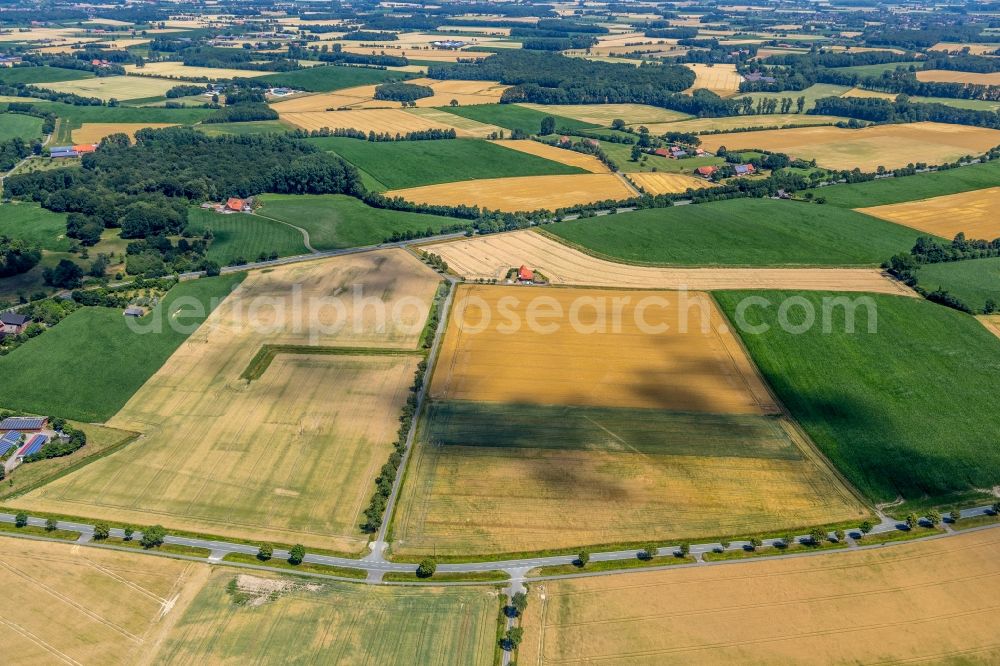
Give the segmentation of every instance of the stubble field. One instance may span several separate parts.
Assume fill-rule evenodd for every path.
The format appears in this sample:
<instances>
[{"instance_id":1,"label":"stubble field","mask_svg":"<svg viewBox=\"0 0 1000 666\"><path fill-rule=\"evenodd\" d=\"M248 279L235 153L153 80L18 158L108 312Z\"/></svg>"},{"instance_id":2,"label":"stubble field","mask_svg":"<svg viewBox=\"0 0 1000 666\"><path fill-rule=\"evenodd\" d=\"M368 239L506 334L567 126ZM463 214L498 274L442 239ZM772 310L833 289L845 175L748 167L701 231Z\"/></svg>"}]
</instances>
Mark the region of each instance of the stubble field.
<instances>
[{"instance_id":1,"label":"stubble field","mask_svg":"<svg viewBox=\"0 0 1000 666\"><path fill-rule=\"evenodd\" d=\"M778 127L790 125L832 125L845 119L835 116L799 114L767 114L765 115L744 115L714 118L698 118L666 123L659 123L647 126L651 133L655 135L673 131L696 133L721 130L721 131L757 127Z\"/></svg>"},{"instance_id":2,"label":"stubble field","mask_svg":"<svg viewBox=\"0 0 1000 666\"><path fill-rule=\"evenodd\" d=\"M188 78L204 78L215 81L237 78L252 78L266 75L271 72L246 69L203 67L186 65L181 62L164 62L147 62L141 68L134 65L125 65L126 72L143 76L158 76L181 79Z\"/></svg>"},{"instance_id":3,"label":"stubble field","mask_svg":"<svg viewBox=\"0 0 1000 666\"><path fill-rule=\"evenodd\" d=\"M715 290L722 289L760 289L781 288L811 290L861 291L902 295L915 295L908 288L886 277L878 269L822 268L680 268L639 266L613 262L592 256L531 230L425 245L424 250L440 255L453 271L467 279L499 280L504 278L508 269L524 264L543 273L554 284L576 285L618 288Z\"/></svg>"},{"instance_id":4,"label":"stubble field","mask_svg":"<svg viewBox=\"0 0 1000 666\"><path fill-rule=\"evenodd\" d=\"M638 172L627 175L633 184L643 189L646 193L654 195L669 193L681 193L691 189L703 189L712 185L705 180L681 174L657 172Z\"/></svg>"},{"instance_id":5,"label":"stubble field","mask_svg":"<svg viewBox=\"0 0 1000 666\"><path fill-rule=\"evenodd\" d=\"M727 64L720 64L710 65L698 63L684 65L695 73L696 77L695 83L688 92L698 89L707 89L723 97L731 97L739 93L739 86L743 79L736 71L735 65Z\"/></svg>"},{"instance_id":6,"label":"stubble field","mask_svg":"<svg viewBox=\"0 0 1000 666\"><path fill-rule=\"evenodd\" d=\"M456 665L488 666L492 661L498 605L496 592L488 588L427 588L380 587L278 576L271 574L238 574L236 569L217 569L177 625L157 657L157 663L173 665L267 663L332 663L350 665L381 664L417 666ZM259 589L245 606L235 606L226 588L235 578L238 590ZM267 598L267 590L275 590L272 598Z\"/></svg>"},{"instance_id":7,"label":"stubble field","mask_svg":"<svg viewBox=\"0 0 1000 666\"><path fill-rule=\"evenodd\" d=\"M832 127L812 127L712 135L703 137L703 146L714 153L721 145L731 149L761 149L785 153L802 159L816 159L820 166L835 169L851 169L858 167L866 171L873 171L879 166L898 168L913 163L939 164L953 161L965 155L980 153L1000 144L1000 130L929 122L873 126L855 130Z\"/></svg>"},{"instance_id":8,"label":"stubble field","mask_svg":"<svg viewBox=\"0 0 1000 666\"><path fill-rule=\"evenodd\" d=\"M293 99L273 103L272 107L280 113L318 112L333 109L398 108L401 103L390 100L380 100L374 98L377 85L373 84L343 89L334 92L298 97ZM492 81L464 81L460 80L438 81L430 79L411 79L406 83L431 87L435 91L435 95L415 100L418 107L437 107L448 106L453 99L463 105L498 103L503 91L508 87Z\"/></svg>"},{"instance_id":9,"label":"stubble field","mask_svg":"<svg viewBox=\"0 0 1000 666\"><path fill-rule=\"evenodd\" d=\"M432 403L423 423L394 522L395 552L408 555L522 552L589 545L741 533L863 516L862 507L824 466L793 424L777 414L778 408L706 294L694 294L686 304L673 294L560 289L546 293L515 287L466 286L460 290L431 385ZM487 304L494 315L482 333L475 332L485 319L483 306L464 307L465 300ZM531 327L531 311L549 313L536 322L556 329L550 333ZM668 331L638 327L637 315L649 326L669 325ZM593 310L596 306L610 316L602 321ZM620 328L611 312L621 312Z\"/></svg>"},{"instance_id":10,"label":"stubble field","mask_svg":"<svg viewBox=\"0 0 1000 666\"><path fill-rule=\"evenodd\" d=\"M153 653L176 618L191 600L208 575L208 566L166 558L141 557L136 554L86 548L65 544L0 537L0 584L5 592L0 597L0 638L3 642L3 662L11 664L134 664L136 655Z\"/></svg>"},{"instance_id":11,"label":"stubble field","mask_svg":"<svg viewBox=\"0 0 1000 666\"><path fill-rule=\"evenodd\" d=\"M917 80L923 82L958 83L976 85L995 86L1000 85L1000 72L987 73L967 72L947 70L921 70L915 73Z\"/></svg>"},{"instance_id":12,"label":"stubble field","mask_svg":"<svg viewBox=\"0 0 1000 666\"><path fill-rule=\"evenodd\" d=\"M532 155L563 164L580 168L591 173L608 173L609 169L594 156L545 144L531 140L508 140L504 141L493 141L496 145Z\"/></svg>"},{"instance_id":13,"label":"stubble field","mask_svg":"<svg viewBox=\"0 0 1000 666\"><path fill-rule=\"evenodd\" d=\"M634 192L618 177L609 173L591 174L520 177L473 180L388 191L387 196L399 196L410 202L456 206L461 204L506 212L533 211L543 209L554 210L565 207L608 200L622 200L634 197Z\"/></svg>"},{"instance_id":14,"label":"stubble field","mask_svg":"<svg viewBox=\"0 0 1000 666\"><path fill-rule=\"evenodd\" d=\"M856 209L860 212L892 222L927 232L933 235L950 239L963 231L969 239L979 239L992 240L1000 236L1000 216L997 212L1000 201L1000 187L992 187L984 189L902 203Z\"/></svg>"},{"instance_id":15,"label":"stubble field","mask_svg":"<svg viewBox=\"0 0 1000 666\"><path fill-rule=\"evenodd\" d=\"M130 446L14 501L20 507L145 524L158 522L173 529L189 529L238 538L259 538L359 552L367 541L357 528L376 473L388 457L419 355L413 352L437 283L434 274L401 250L296 265L251 274L238 291L228 298L108 424L145 435ZM399 305L400 319L388 318L385 331L378 332L379 316L375 308L353 302L354 285L363 285L363 296ZM264 345L293 345L277 355L259 378L248 380L242 377ZM340 329L337 306L311 306L311 299L342 295ZM310 354L300 346L353 348L339 353Z\"/></svg>"},{"instance_id":16,"label":"stubble field","mask_svg":"<svg viewBox=\"0 0 1000 666\"><path fill-rule=\"evenodd\" d=\"M409 132L436 129L445 130L454 128L460 136L480 138L500 129L480 123L463 122L459 117L452 123L454 116L434 109L424 109L422 113L413 113L400 109L364 109L362 110L298 112L281 112L282 119L300 128L308 130L350 128L366 132L405 134Z\"/></svg>"},{"instance_id":17,"label":"stubble field","mask_svg":"<svg viewBox=\"0 0 1000 666\"><path fill-rule=\"evenodd\" d=\"M141 129L148 128L157 129L174 126L170 123L83 123L80 128L72 130L72 139L74 144L99 143L103 138L118 133L124 133L134 140L135 132Z\"/></svg>"},{"instance_id":18,"label":"stubble field","mask_svg":"<svg viewBox=\"0 0 1000 666\"><path fill-rule=\"evenodd\" d=\"M688 664L747 663L994 663L1000 656L996 640L1000 627L996 598L1000 590L1000 530L989 530L955 537L879 549L782 560L539 583L533 587L523 625L527 631L517 657L520 665L626 663L642 666L678 661Z\"/></svg>"}]
</instances>

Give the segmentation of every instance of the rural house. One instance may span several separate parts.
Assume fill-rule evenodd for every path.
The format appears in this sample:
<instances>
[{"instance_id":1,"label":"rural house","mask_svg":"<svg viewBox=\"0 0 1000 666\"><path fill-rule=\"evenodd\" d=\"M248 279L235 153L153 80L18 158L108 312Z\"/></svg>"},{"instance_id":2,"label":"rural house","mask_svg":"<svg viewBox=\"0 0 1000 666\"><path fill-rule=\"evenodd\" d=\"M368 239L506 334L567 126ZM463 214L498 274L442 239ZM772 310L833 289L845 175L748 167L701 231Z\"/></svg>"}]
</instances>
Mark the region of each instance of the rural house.
<instances>
[{"instance_id":1,"label":"rural house","mask_svg":"<svg viewBox=\"0 0 1000 666\"><path fill-rule=\"evenodd\" d=\"M738 164L734 166L735 175L753 175L756 171L755 167L751 164Z\"/></svg>"},{"instance_id":2,"label":"rural house","mask_svg":"<svg viewBox=\"0 0 1000 666\"><path fill-rule=\"evenodd\" d=\"M13 312L5 312L0 315L0 335L6 336L11 335L18 335L24 332L25 328L30 321L27 316Z\"/></svg>"},{"instance_id":3,"label":"rural house","mask_svg":"<svg viewBox=\"0 0 1000 666\"><path fill-rule=\"evenodd\" d=\"M517 273L517 278L519 282L534 282L534 274L533 270L529 269L525 265L521 265Z\"/></svg>"},{"instance_id":4,"label":"rural house","mask_svg":"<svg viewBox=\"0 0 1000 666\"><path fill-rule=\"evenodd\" d=\"M717 167L713 166L701 166L696 169L695 172L697 175L705 178L709 178L717 171Z\"/></svg>"}]
</instances>

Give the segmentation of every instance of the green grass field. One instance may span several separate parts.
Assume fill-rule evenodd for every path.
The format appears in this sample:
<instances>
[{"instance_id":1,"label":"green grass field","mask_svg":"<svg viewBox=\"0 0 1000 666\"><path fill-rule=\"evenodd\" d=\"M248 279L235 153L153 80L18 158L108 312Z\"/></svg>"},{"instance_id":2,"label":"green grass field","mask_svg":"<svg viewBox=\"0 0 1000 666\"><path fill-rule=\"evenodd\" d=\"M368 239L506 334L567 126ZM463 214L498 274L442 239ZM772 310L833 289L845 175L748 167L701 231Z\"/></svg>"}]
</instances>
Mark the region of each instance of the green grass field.
<instances>
[{"instance_id":1,"label":"green grass field","mask_svg":"<svg viewBox=\"0 0 1000 666\"><path fill-rule=\"evenodd\" d=\"M90 122L97 123L166 123L191 124L200 121L215 110L196 108L171 109L152 107L135 107L79 106L41 100L32 100L31 104L36 108L43 111L50 111L58 116L60 120L57 132L53 139L53 146L72 142L71 132L82 124ZM0 102L0 110L6 110L8 104Z\"/></svg>"},{"instance_id":2,"label":"green grass field","mask_svg":"<svg viewBox=\"0 0 1000 666\"><path fill-rule=\"evenodd\" d=\"M381 186L381 190L396 189L482 178L586 173L583 169L559 163L481 140L465 139L404 142L370 142L349 138L324 137L307 140L320 148L335 152L368 174Z\"/></svg>"},{"instance_id":3,"label":"green grass field","mask_svg":"<svg viewBox=\"0 0 1000 666\"><path fill-rule=\"evenodd\" d=\"M311 244L317 250L339 249L381 243L395 232L424 231L429 228L438 231L463 222L453 218L373 208L354 198L343 195L279 195L267 194L257 198L264 206L255 211L260 215L291 223L308 231Z\"/></svg>"},{"instance_id":4,"label":"green grass field","mask_svg":"<svg viewBox=\"0 0 1000 666\"><path fill-rule=\"evenodd\" d=\"M836 68L836 72L842 72L856 74L860 76L879 76L886 71L894 71L900 67L904 67L908 69L911 65L916 67L918 70L923 68L923 62L917 61L910 61L908 62L898 62L868 65L864 65Z\"/></svg>"},{"instance_id":5,"label":"green grass field","mask_svg":"<svg viewBox=\"0 0 1000 666\"><path fill-rule=\"evenodd\" d=\"M199 235L211 228L214 238L207 252L208 258L217 262L221 265L230 265L240 258L247 261L256 261L261 253L269 255L275 252L280 256L289 256L307 253L301 233L297 230L284 224L252 215L240 213L223 215L212 211L193 207L189 212L188 221L188 229Z\"/></svg>"},{"instance_id":6,"label":"green grass field","mask_svg":"<svg viewBox=\"0 0 1000 666\"><path fill-rule=\"evenodd\" d=\"M43 66L39 67L28 67L0 68L0 83L9 84L23 83L30 84L37 84L87 79L95 76L92 72L54 67Z\"/></svg>"},{"instance_id":7,"label":"green grass field","mask_svg":"<svg viewBox=\"0 0 1000 666\"><path fill-rule=\"evenodd\" d=\"M646 264L757 266L802 265L874 265L899 252L910 250L920 233L846 209L765 199L738 199L662 209L650 209L624 214L564 222L545 226L545 230L592 253L618 261Z\"/></svg>"},{"instance_id":8,"label":"green grass field","mask_svg":"<svg viewBox=\"0 0 1000 666\"><path fill-rule=\"evenodd\" d=\"M404 664L412 666L462 665L487 666L492 663L499 605L496 595L490 588L434 588L380 587L292 577L280 577L270 573L246 572L265 581L285 582L289 587L258 605L237 606L227 588L241 571L220 566L190 604L155 658L158 664L243 663Z\"/></svg>"},{"instance_id":9,"label":"green grass field","mask_svg":"<svg viewBox=\"0 0 1000 666\"><path fill-rule=\"evenodd\" d=\"M369 68L330 65L311 67L295 71L270 74L255 78L256 81L262 81L274 86L281 86L313 92L327 92L352 87L406 79L407 75L399 72Z\"/></svg>"},{"instance_id":10,"label":"green grass field","mask_svg":"<svg viewBox=\"0 0 1000 666\"><path fill-rule=\"evenodd\" d=\"M1000 159L964 167L897 178L889 178L860 183L835 185L812 190L817 197L825 197L828 205L853 208L892 204L992 187L1000 181Z\"/></svg>"},{"instance_id":11,"label":"green grass field","mask_svg":"<svg viewBox=\"0 0 1000 666\"><path fill-rule=\"evenodd\" d=\"M0 205L0 235L21 239L38 244L42 249L57 252L64 252L69 249L71 240L66 237L66 214L50 212L36 204L22 203L9 203Z\"/></svg>"},{"instance_id":12,"label":"green grass field","mask_svg":"<svg viewBox=\"0 0 1000 666\"><path fill-rule=\"evenodd\" d=\"M440 110L483 123L490 124L509 129L519 129L530 134L535 134L539 132L541 122L548 114L512 104L485 104L468 106L448 107L441 107ZM596 125L560 116L554 116L557 130L564 128L571 131L596 128Z\"/></svg>"},{"instance_id":13,"label":"green grass field","mask_svg":"<svg viewBox=\"0 0 1000 666\"><path fill-rule=\"evenodd\" d=\"M4 113L0 115L0 142L19 137L26 141L30 141L41 137L42 119L22 114L8 113Z\"/></svg>"},{"instance_id":14,"label":"green grass field","mask_svg":"<svg viewBox=\"0 0 1000 666\"><path fill-rule=\"evenodd\" d=\"M920 286L929 291L944 289L958 298L975 311L981 312L987 300L992 299L995 303L1000 304L1000 258L995 257L955 262L922 265L916 272Z\"/></svg>"},{"instance_id":15,"label":"green grass field","mask_svg":"<svg viewBox=\"0 0 1000 666\"><path fill-rule=\"evenodd\" d=\"M800 91L761 92L744 94L738 95L739 98L745 97L749 97L754 100L754 104L759 99L764 98L772 99L792 98L794 101L803 96L806 98L805 111L812 109L815 104L816 100L825 97L838 97L851 89L849 86L842 86L830 84L815 84Z\"/></svg>"},{"instance_id":16,"label":"green grass field","mask_svg":"<svg viewBox=\"0 0 1000 666\"><path fill-rule=\"evenodd\" d=\"M138 323L151 327L155 321L163 324L162 331L139 334L132 331L119 309L83 308L73 313L50 330L30 340L0 360L0 369L6 380L0 388L0 405L33 413L60 416L88 422L103 422L119 410L131 396L166 360L193 330L245 275L235 274L181 283L168 292L159 306ZM203 305L200 313L190 304L174 304L182 297L194 298ZM173 321L190 326L187 332L176 331L166 323Z\"/></svg>"},{"instance_id":17,"label":"green grass field","mask_svg":"<svg viewBox=\"0 0 1000 666\"><path fill-rule=\"evenodd\" d=\"M865 308L858 308L855 333L846 333L844 308L835 308L827 334L823 330L823 299L844 294L783 292L717 292L717 298L771 386L827 457L859 490L875 501L891 501L900 495L908 499L941 495L973 488L988 488L1000 482L1000 449L996 445L996 433L1000 431L1000 413L995 408L996 395L1000 392L1000 341L972 317L923 300L882 295L864 296L877 310L877 332L870 333ZM781 302L793 295L799 304L785 312L791 325L802 323L805 302L815 309L817 323L803 334L783 331L776 323ZM770 329L757 335L746 330L734 316L741 302L750 296L767 299L769 307L757 302L744 313L747 325L769 324Z\"/></svg>"}]
</instances>

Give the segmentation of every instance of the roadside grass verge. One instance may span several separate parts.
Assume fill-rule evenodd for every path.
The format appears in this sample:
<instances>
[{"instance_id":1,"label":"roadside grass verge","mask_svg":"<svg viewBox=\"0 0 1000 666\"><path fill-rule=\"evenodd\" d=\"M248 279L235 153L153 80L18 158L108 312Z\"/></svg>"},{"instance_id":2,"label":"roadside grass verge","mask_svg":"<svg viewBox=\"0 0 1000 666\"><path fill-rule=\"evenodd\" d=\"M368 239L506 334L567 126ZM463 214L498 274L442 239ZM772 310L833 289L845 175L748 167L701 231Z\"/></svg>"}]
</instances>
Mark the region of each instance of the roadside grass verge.
<instances>
[{"instance_id":1,"label":"roadside grass verge","mask_svg":"<svg viewBox=\"0 0 1000 666\"><path fill-rule=\"evenodd\" d=\"M528 572L528 577L535 577L578 574L606 571L614 571L653 567L672 566L682 564L692 564L696 562L695 558L690 556L680 557L673 555L667 555L646 559L634 558L625 560L591 561L585 566L579 566L575 564L569 564L545 566L533 569Z\"/></svg>"},{"instance_id":2,"label":"roadside grass verge","mask_svg":"<svg viewBox=\"0 0 1000 666\"><path fill-rule=\"evenodd\" d=\"M364 580L368 574L363 570L337 566L303 562L297 565L291 563L286 560L278 558L272 558L268 560L261 560L254 555L243 553L229 553L223 558L222 562L249 564L297 572L321 574Z\"/></svg>"},{"instance_id":3,"label":"roadside grass verge","mask_svg":"<svg viewBox=\"0 0 1000 666\"><path fill-rule=\"evenodd\" d=\"M503 582L509 580L509 576L506 572L500 571L465 572L436 572L433 576L425 578L417 576L415 572L399 572L394 571L384 574L382 580L388 582L408 582L429 583L452 582Z\"/></svg>"},{"instance_id":4,"label":"roadside grass verge","mask_svg":"<svg viewBox=\"0 0 1000 666\"><path fill-rule=\"evenodd\" d=\"M21 527L17 527L13 524L9 523L0 523L0 534L4 533L35 536L71 541L77 540L80 536L80 532L59 529L53 530L48 530L43 527L28 525Z\"/></svg>"}]
</instances>

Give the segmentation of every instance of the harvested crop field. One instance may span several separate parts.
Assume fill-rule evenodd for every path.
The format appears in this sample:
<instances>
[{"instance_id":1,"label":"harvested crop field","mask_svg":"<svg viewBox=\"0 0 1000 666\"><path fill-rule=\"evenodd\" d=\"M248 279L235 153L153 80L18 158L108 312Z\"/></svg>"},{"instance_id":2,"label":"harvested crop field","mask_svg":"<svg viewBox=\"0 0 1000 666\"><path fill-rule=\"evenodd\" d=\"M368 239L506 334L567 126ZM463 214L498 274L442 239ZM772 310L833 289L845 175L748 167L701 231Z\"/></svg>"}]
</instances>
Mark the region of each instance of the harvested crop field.
<instances>
[{"instance_id":1,"label":"harvested crop field","mask_svg":"<svg viewBox=\"0 0 1000 666\"><path fill-rule=\"evenodd\" d=\"M128 73L144 76L152 75L178 79L193 78L205 78L211 80L221 80L237 78L251 78L268 75L273 72L244 69L189 66L181 62L165 61L163 62L147 62L140 69L134 65L126 65L125 68Z\"/></svg>"},{"instance_id":2,"label":"harvested crop field","mask_svg":"<svg viewBox=\"0 0 1000 666\"><path fill-rule=\"evenodd\" d=\"M548 105L542 104L522 103L521 106L537 111L570 118L600 126L610 126L614 119L622 119L628 124L668 123L685 119L691 116L680 112L648 105L627 103L617 104Z\"/></svg>"},{"instance_id":3,"label":"harvested crop field","mask_svg":"<svg viewBox=\"0 0 1000 666\"><path fill-rule=\"evenodd\" d=\"M637 266L603 260L530 230L523 230L424 246L427 251L440 255L454 272L468 279L502 280L510 268L524 264L539 271L553 284L579 285L617 288L714 290L723 289L764 289L777 288L811 290L857 291L907 295L915 295L908 288L884 276L881 271L874 269L818 268L676 268Z\"/></svg>"},{"instance_id":4,"label":"harvested crop field","mask_svg":"<svg viewBox=\"0 0 1000 666\"><path fill-rule=\"evenodd\" d=\"M431 386L431 397L437 400L477 400L487 402L643 408L733 414L772 414L780 411L708 295L696 292L680 296L675 292L625 292L584 289L535 290L506 286L461 286L456 295L454 309Z\"/></svg>"},{"instance_id":5,"label":"harvested crop field","mask_svg":"<svg viewBox=\"0 0 1000 666\"><path fill-rule=\"evenodd\" d=\"M1000 144L1000 130L929 122L872 126L855 130L832 127L812 127L712 135L703 137L703 148L713 152L723 145L731 150L756 148L778 152L805 159L816 159L820 166L835 169L851 169L858 167L866 171L874 171L879 165L891 169L918 162L937 164L953 161L965 155L980 153Z\"/></svg>"},{"instance_id":6,"label":"harvested crop field","mask_svg":"<svg viewBox=\"0 0 1000 666\"><path fill-rule=\"evenodd\" d=\"M208 576L209 568L202 564L64 544L0 537L0 584L5 592L0 597L0 638L3 642L3 662L11 664L134 664L136 655L152 653Z\"/></svg>"},{"instance_id":7,"label":"harvested crop field","mask_svg":"<svg viewBox=\"0 0 1000 666\"><path fill-rule=\"evenodd\" d=\"M582 174L486 179L465 181L390 191L387 196L399 196L411 202L454 206L461 205L478 206L484 209L512 212L546 209L550 210L607 200L624 200L634 196L634 192L618 177L612 174Z\"/></svg>"},{"instance_id":8,"label":"harvested crop field","mask_svg":"<svg viewBox=\"0 0 1000 666\"><path fill-rule=\"evenodd\" d=\"M988 55L994 53L1000 46L994 43L958 43L940 42L929 48L932 51L937 51L958 52L968 48L970 54L975 55Z\"/></svg>"},{"instance_id":9,"label":"harvested crop field","mask_svg":"<svg viewBox=\"0 0 1000 666\"><path fill-rule=\"evenodd\" d=\"M990 240L1000 237L1000 216L996 213L1000 205L1000 186L896 204L856 209L860 212L949 239L963 231L969 239L983 239Z\"/></svg>"},{"instance_id":10,"label":"harvested crop field","mask_svg":"<svg viewBox=\"0 0 1000 666\"><path fill-rule=\"evenodd\" d=\"M655 172L638 172L627 175L630 181L647 193L654 195L670 193L682 193L689 189L701 189L711 186L707 181L691 176L673 173Z\"/></svg>"},{"instance_id":11,"label":"harvested crop field","mask_svg":"<svg viewBox=\"0 0 1000 666\"><path fill-rule=\"evenodd\" d=\"M537 141L529 140L506 140L492 142L500 146L536 156L566 165L578 167L592 173L608 173L609 169L594 156L545 144Z\"/></svg>"},{"instance_id":12,"label":"harvested crop field","mask_svg":"<svg viewBox=\"0 0 1000 666\"><path fill-rule=\"evenodd\" d=\"M976 85L995 86L1000 85L1000 72L984 73L956 71L952 70L921 70L916 72L916 76L917 80L923 82L956 83Z\"/></svg>"},{"instance_id":13,"label":"harvested crop field","mask_svg":"<svg viewBox=\"0 0 1000 666\"><path fill-rule=\"evenodd\" d=\"M478 138L485 138L496 133L498 134L503 131L501 127L471 119L436 108L418 108L408 109L410 114L431 122L438 123L437 127L451 127L455 128L459 136L464 136Z\"/></svg>"},{"instance_id":14,"label":"harvested crop field","mask_svg":"<svg viewBox=\"0 0 1000 666\"><path fill-rule=\"evenodd\" d=\"M823 464L797 428L778 413L779 408L707 295L570 289L549 290L471 285L460 287L430 388L431 399L394 521L395 551L412 555L516 552L635 541L741 533L863 516L862 507Z\"/></svg>"},{"instance_id":15,"label":"harvested crop field","mask_svg":"<svg viewBox=\"0 0 1000 666\"><path fill-rule=\"evenodd\" d=\"M330 109L397 108L401 105L396 101L374 99L375 91L377 86L373 84L338 90L334 92L303 96L288 100L273 103L272 107L280 113L292 113L325 111ZM435 90L435 95L415 100L419 107L439 107L448 106L453 99L464 105L498 103L502 93L507 87L496 82L484 81L437 81L430 79L411 79L406 83L428 86Z\"/></svg>"},{"instance_id":16,"label":"harvested crop field","mask_svg":"<svg viewBox=\"0 0 1000 666\"><path fill-rule=\"evenodd\" d=\"M95 97L105 100L113 99L123 100L142 99L162 96L170 89L178 85L178 81L169 79L140 76L111 76L109 77L98 77L73 81L48 83L43 87L60 92L71 93L87 97Z\"/></svg>"},{"instance_id":17,"label":"harvested crop field","mask_svg":"<svg viewBox=\"0 0 1000 666\"><path fill-rule=\"evenodd\" d=\"M987 329L988 330L999 338L1000 338L1000 315L983 315L978 318Z\"/></svg>"},{"instance_id":18,"label":"harvested crop field","mask_svg":"<svg viewBox=\"0 0 1000 666\"><path fill-rule=\"evenodd\" d=\"M405 251L387 251L293 265L252 273L108 423L114 427L145 433L136 443L14 501L28 508L143 524L159 522L169 528L198 530L223 536L290 542L359 552L367 541L357 528L378 470L387 459L420 354L414 352L438 278ZM379 332L378 308L355 302L355 284L364 297L378 299L399 310L399 316L386 317L386 330ZM269 365L260 363L264 344L282 346ZM323 353L301 347L325 347ZM328 300L340 295L339 306Z\"/></svg>"},{"instance_id":19,"label":"harvested crop field","mask_svg":"<svg viewBox=\"0 0 1000 666\"><path fill-rule=\"evenodd\" d=\"M488 588L379 587L276 575L268 573L239 574L232 568L218 568L181 618L156 658L158 664L245 664L308 663L341 664L486 665L491 663L499 606L495 590ZM234 581L237 592L250 596L245 605L237 606L226 587Z\"/></svg>"},{"instance_id":20,"label":"harvested crop field","mask_svg":"<svg viewBox=\"0 0 1000 666\"><path fill-rule=\"evenodd\" d=\"M695 83L687 92L697 89L707 89L723 97L730 97L738 94L740 84L743 80L741 75L736 72L735 64L718 64L710 65L698 63L684 64L695 73L696 77Z\"/></svg>"},{"instance_id":21,"label":"harvested crop field","mask_svg":"<svg viewBox=\"0 0 1000 666\"><path fill-rule=\"evenodd\" d=\"M525 637L518 654L519 665L625 663L641 666L681 661L686 664L751 663L995 663L1000 657L996 641L1000 626L995 597L1000 593L1000 530L995 529L873 550L832 553L820 556L538 583L533 587L524 620Z\"/></svg>"},{"instance_id":22,"label":"harvested crop field","mask_svg":"<svg viewBox=\"0 0 1000 666\"><path fill-rule=\"evenodd\" d=\"M834 116L799 114L772 114L768 115L744 115L714 118L698 118L675 122L646 125L653 135L669 132L687 132L696 133L721 130L725 131L757 127L778 127L792 125L832 125L846 119Z\"/></svg>"},{"instance_id":23,"label":"harvested crop field","mask_svg":"<svg viewBox=\"0 0 1000 666\"><path fill-rule=\"evenodd\" d=\"M75 144L98 143L105 137L118 133L126 133L130 139L134 140L136 131L146 128L152 128L157 129L174 126L170 123L85 123L72 131L72 139Z\"/></svg>"},{"instance_id":24,"label":"harvested crop field","mask_svg":"<svg viewBox=\"0 0 1000 666\"><path fill-rule=\"evenodd\" d=\"M475 128L471 130L451 122L451 114L440 112L432 114L418 114L399 109L365 109L361 110L303 112L281 113L282 119L305 130L352 128L365 132L388 133L402 133L435 129L445 130L454 128L460 136L473 137L484 136L495 129L486 130L489 126L477 123Z\"/></svg>"}]
</instances>

